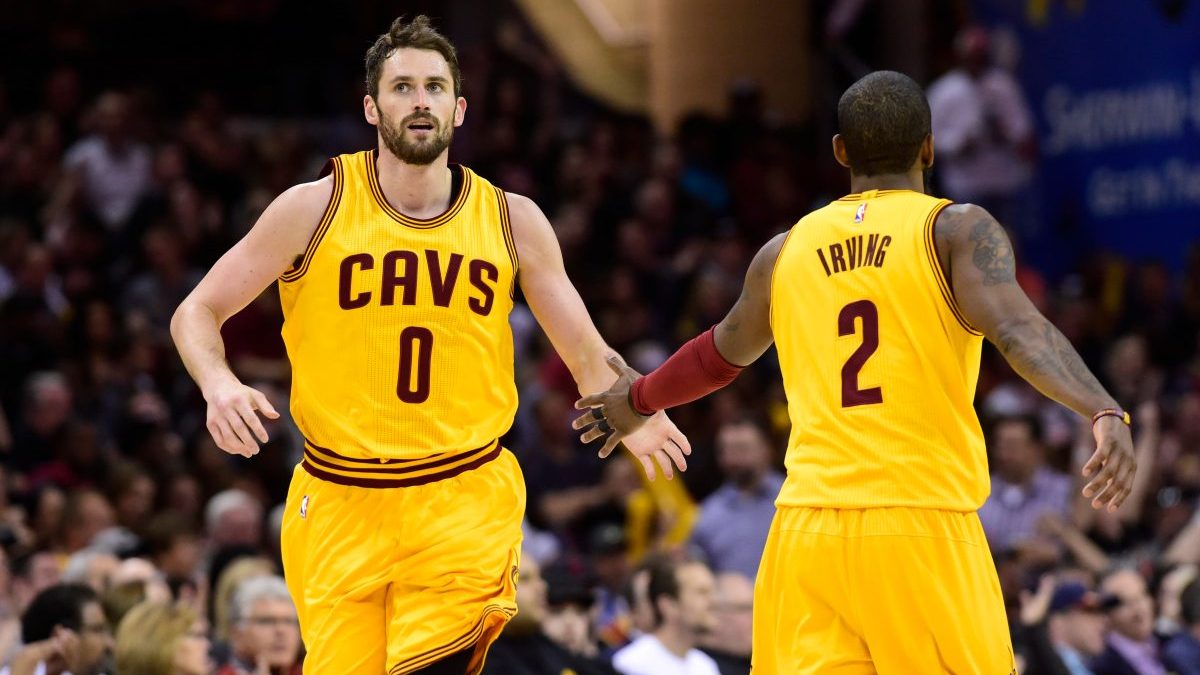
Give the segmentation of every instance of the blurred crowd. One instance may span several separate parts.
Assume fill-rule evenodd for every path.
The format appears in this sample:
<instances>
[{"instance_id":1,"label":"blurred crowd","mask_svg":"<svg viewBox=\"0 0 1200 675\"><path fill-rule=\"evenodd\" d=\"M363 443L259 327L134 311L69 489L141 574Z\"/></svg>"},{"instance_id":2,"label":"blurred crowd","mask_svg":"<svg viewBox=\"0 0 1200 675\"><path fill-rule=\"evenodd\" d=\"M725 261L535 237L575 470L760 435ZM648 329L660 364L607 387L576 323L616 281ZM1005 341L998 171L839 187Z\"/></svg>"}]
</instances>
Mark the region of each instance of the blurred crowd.
<instances>
[{"instance_id":1,"label":"blurred crowd","mask_svg":"<svg viewBox=\"0 0 1200 675\"><path fill-rule=\"evenodd\" d=\"M223 327L228 359L242 380L264 391L284 416L265 423L272 438L252 461L224 454L204 430L204 404L170 344L167 326L175 306L281 190L315 177L327 154L372 147L374 131L353 119L360 99L347 95L342 116L330 119L262 118L236 114L217 90L199 91L177 111L146 83L115 89L66 64L49 70L32 100L0 96L0 660L13 673L298 674L302 657L296 614L280 575L278 536L287 484L303 446L286 413L289 379L277 293L272 288ZM1080 496L1080 467L1094 447L1088 423L1031 390L989 349L985 354L976 403L987 434L994 490L981 511L1008 604L1017 653L1027 673L1200 673L1200 246L1183 271L1111 254L1090 254L1059 279L1022 265L1019 281L1133 416L1140 472L1135 492L1118 513L1094 512ZM519 599L521 610L492 652L487 673L747 673L752 585L779 486L788 421L777 365L770 353L719 394L672 413L695 447L685 476L651 483L625 458L600 461L570 431L575 384L522 304L512 315L521 405L506 444L519 456L528 484L528 512ZM651 370L682 342L719 320L737 297L750 256L770 237L845 190L846 181L811 128L779 124L752 81L731 88L727 116L689 115L669 134L657 133L645 119L612 113L574 93L557 63L514 23L501 22L491 40L462 54L469 122L457 133L451 156L508 190L533 197L555 226L567 267L603 336L639 370ZM1028 112L987 103L1013 85L986 59L986 38L967 34L956 45L962 64L932 88L935 125L952 124L939 191L1018 213L1022 192L1037 170ZM971 171L992 176L1001 164L1012 174L1000 185L971 182Z\"/></svg>"}]
</instances>

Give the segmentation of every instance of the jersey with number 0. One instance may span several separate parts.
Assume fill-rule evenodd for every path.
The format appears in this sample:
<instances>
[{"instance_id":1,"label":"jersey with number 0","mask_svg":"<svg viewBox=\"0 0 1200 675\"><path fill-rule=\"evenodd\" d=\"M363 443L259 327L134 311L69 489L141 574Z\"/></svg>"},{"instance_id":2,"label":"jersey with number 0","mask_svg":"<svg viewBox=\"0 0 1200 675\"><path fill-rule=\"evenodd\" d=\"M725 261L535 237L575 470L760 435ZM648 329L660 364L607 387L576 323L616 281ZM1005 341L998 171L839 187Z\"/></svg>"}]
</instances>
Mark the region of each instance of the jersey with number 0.
<instances>
[{"instance_id":1,"label":"jersey with number 0","mask_svg":"<svg viewBox=\"0 0 1200 675\"><path fill-rule=\"evenodd\" d=\"M368 473L374 478L398 478L411 470L479 460L498 449L495 441L510 427L517 406L509 316L517 264L504 193L465 167L457 167L460 186L447 211L432 220L407 218L388 203L378 181L374 150L332 158L333 196L304 256L279 281L284 318L283 336L293 368L291 408L297 425L305 437L307 466L346 478Z\"/></svg>"},{"instance_id":2,"label":"jersey with number 0","mask_svg":"<svg viewBox=\"0 0 1200 675\"><path fill-rule=\"evenodd\" d=\"M787 476L778 505L835 508L911 507L975 512L987 498L989 483L983 435L972 405L978 375L982 338L962 315L939 263L932 229L936 216L949 202L906 190L873 190L844 197L806 216L792 228L778 258L772 277L771 316L792 426L786 457Z\"/></svg>"}]
</instances>

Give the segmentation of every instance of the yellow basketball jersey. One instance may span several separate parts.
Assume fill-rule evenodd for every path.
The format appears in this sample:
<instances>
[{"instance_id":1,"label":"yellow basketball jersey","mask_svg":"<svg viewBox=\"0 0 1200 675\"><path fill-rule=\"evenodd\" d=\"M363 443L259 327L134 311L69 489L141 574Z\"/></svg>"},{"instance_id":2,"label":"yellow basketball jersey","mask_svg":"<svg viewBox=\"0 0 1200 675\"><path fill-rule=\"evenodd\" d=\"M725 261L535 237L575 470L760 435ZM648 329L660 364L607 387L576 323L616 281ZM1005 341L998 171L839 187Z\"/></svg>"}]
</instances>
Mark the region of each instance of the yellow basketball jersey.
<instances>
[{"instance_id":1,"label":"yellow basketball jersey","mask_svg":"<svg viewBox=\"0 0 1200 675\"><path fill-rule=\"evenodd\" d=\"M517 265L504 192L461 166L461 186L445 214L425 221L408 217L389 206L378 183L374 150L332 159L335 188L328 208L303 258L279 280L284 317L283 336L293 368L291 411L306 440L305 466L319 476L351 482L382 481L389 485L413 484L447 470L480 464L499 453L498 438L510 428L517 406L509 316Z\"/></svg>"},{"instance_id":2,"label":"yellow basketball jersey","mask_svg":"<svg viewBox=\"0 0 1200 675\"><path fill-rule=\"evenodd\" d=\"M949 202L906 190L874 190L845 197L806 216L792 228L777 260L772 279L771 320L787 396L792 429L786 456L787 476L778 505L837 508L908 507L974 511L983 504L989 489L984 439L972 405L978 374L982 337L962 316L939 264L932 232L935 217Z\"/></svg>"}]
</instances>

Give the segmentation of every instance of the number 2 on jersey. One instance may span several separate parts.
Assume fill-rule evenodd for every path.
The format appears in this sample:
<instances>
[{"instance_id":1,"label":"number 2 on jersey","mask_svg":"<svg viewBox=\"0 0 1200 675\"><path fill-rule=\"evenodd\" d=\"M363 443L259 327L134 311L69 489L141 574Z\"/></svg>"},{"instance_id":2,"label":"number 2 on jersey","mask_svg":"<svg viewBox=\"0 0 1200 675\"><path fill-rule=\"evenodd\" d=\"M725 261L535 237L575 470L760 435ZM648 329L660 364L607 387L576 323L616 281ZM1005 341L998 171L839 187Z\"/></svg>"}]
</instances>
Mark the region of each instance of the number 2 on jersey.
<instances>
[{"instance_id":1,"label":"number 2 on jersey","mask_svg":"<svg viewBox=\"0 0 1200 675\"><path fill-rule=\"evenodd\" d=\"M429 329L416 326L408 326L401 332L399 340L400 344L399 367L397 394L400 400L406 403L421 403L428 399L430 392L430 377L433 335Z\"/></svg>"},{"instance_id":2,"label":"number 2 on jersey","mask_svg":"<svg viewBox=\"0 0 1200 675\"><path fill-rule=\"evenodd\" d=\"M841 391L842 407L847 408L857 406L882 403L883 399L880 386L861 390L858 381L859 373L866 362L879 346L878 321L877 307L870 300L860 300L848 304L842 308L838 318L838 336L847 336L856 334L856 319L861 320L862 330L862 342L841 368Z\"/></svg>"}]
</instances>

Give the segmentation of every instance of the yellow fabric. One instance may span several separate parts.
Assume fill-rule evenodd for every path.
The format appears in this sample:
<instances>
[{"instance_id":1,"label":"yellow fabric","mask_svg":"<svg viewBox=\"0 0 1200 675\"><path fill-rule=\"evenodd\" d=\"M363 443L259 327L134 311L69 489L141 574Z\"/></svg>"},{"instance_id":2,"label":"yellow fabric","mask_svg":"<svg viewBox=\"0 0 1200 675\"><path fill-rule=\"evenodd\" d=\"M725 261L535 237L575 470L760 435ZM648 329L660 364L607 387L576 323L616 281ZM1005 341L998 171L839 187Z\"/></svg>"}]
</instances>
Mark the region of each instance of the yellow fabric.
<instances>
[{"instance_id":1,"label":"yellow fabric","mask_svg":"<svg viewBox=\"0 0 1200 675\"><path fill-rule=\"evenodd\" d=\"M375 489L344 486L317 479L298 466L295 470L286 503L281 542L286 579L296 604L307 653L304 672L317 674L366 673L408 673L474 645L470 673L479 673L488 647L516 611L515 592L526 490L516 459L505 449L499 457L479 468L439 482L399 489Z\"/></svg>"},{"instance_id":2,"label":"yellow fabric","mask_svg":"<svg viewBox=\"0 0 1200 675\"><path fill-rule=\"evenodd\" d=\"M669 548L681 545L687 542L698 514L698 507L678 475L670 481L660 477L651 482L646 476L642 466L623 452L621 461L633 462L642 486L631 495L627 501L626 529L629 549L628 554L630 560L636 564L658 544Z\"/></svg>"},{"instance_id":3,"label":"yellow fabric","mask_svg":"<svg viewBox=\"0 0 1200 675\"><path fill-rule=\"evenodd\" d=\"M781 507L773 521L755 585L753 639L753 674L758 675L899 675L952 673L956 675L1015 675L1016 671L1001 589L981 525L975 513L899 508L848 510Z\"/></svg>"},{"instance_id":4,"label":"yellow fabric","mask_svg":"<svg viewBox=\"0 0 1200 675\"><path fill-rule=\"evenodd\" d=\"M517 262L503 193L463 166L463 186L446 214L426 221L409 218L390 207L379 188L372 151L334 157L335 192L324 219L303 259L279 281L284 318L283 335L293 367L291 409L298 427L312 445L329 450L322 456L330 462L360 459L412 460L482 450L509 429L518 404L513 371L513 343L508 322Z\"/></svg>"},{"instance_id":5,"label":"yellow fabric","mask_svg":"<svg viewBox=\"0 0 1200 675\"><path fill-rule=\"evenodd\" d=\"M948 202L910 191L891 190L850 195L808 215L793 227L780 253L772 278L771 317L792 425L786 457L787 475L777 505L847 508L906 506L961 511L977 511L988 495L989 483L983 436L972 405L979 367L982 336L962 318L938 262L932 235L935 216Z\"/></svg>"}]
</instances>

